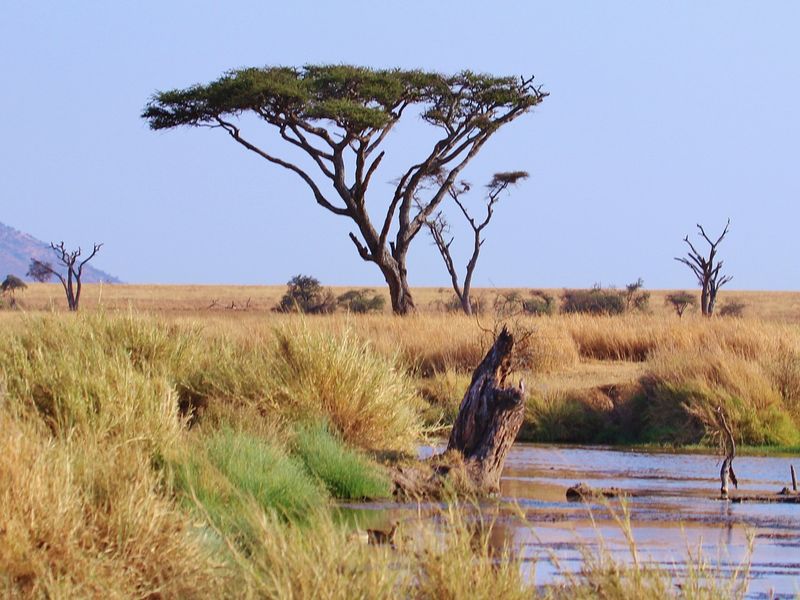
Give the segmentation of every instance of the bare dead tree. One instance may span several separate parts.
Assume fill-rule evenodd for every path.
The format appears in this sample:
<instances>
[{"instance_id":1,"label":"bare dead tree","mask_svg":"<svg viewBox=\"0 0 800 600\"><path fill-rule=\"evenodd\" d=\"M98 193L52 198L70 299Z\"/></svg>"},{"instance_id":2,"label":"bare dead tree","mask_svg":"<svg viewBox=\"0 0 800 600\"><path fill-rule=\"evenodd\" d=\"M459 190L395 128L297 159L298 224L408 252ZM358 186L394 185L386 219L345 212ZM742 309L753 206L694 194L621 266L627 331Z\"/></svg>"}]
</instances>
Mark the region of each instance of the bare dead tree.
<instances>
[{"instance_id":1,"label":"bare dead tree","mask_svg":"<svg viewBox=\"0 0 800 600\"><path fill-rule=\"evenodd\" d=\"M94 243L92 251L85 259L79 260L83 253L79 246L77 250L71 251L67 250L63 241L57 244L51 242L50 247L54 251L57 261L63 265L66 270L66 277L61 273L53 268L49 262L44 262L37 259L31 259L31 268L40 271L47 271L59 279L64 289L70 311L78 311L82 287L83 267L96 255L103 245L102 243Z\"/></svg>"},{"instance_id":2,"label":"bare dead tree","mask_svg":"<svg viewBox=\"0 0 800 600\"><path fill-rule=\"evenodd\" d=\"M722 275L721 270L724 262L717 259L717 248L729 231L730 219L728 219L725 228L718 238L714 242L708 236L701 225L697 224L700 235L710 246L707 258L701 254L689 240L688 234L683 241L688 245L690 249L686 257L675 257L675 260L688 266L696 276L701 287L701 311L704 316L710 317L713 313L716 302L717 293L722 286L732 280L732 276Z\"/></svg>"},{"instance_id":3,"label":"bare dead tree","mask_svg":"<svg viewBox=\"0 0 800 600\"><path fill-rule=\"evenodd\" d=\"M462 195L470 191L471 185L463 180L447 187L447 193L458 207L472 229L473 237L473 250L465 269L463 286L460 282L459 274L453 260L450 248L454 240L453 236L447 242L446 237L450 231L450 226L443 212L438 210L432 219L427 220L426 224L451 278L452 286L466 315L471 315L473 311L470 295L472 280L482 246L484 242L483 233L493 217L495 207L501 196L508 188L529 176L525 171L497 172L487 186L486 214L483 220L479 222L470 213L462 199ZM431 176L437 186L446 185L447 174L440 172Z\"/></svg>"}]
</instances>

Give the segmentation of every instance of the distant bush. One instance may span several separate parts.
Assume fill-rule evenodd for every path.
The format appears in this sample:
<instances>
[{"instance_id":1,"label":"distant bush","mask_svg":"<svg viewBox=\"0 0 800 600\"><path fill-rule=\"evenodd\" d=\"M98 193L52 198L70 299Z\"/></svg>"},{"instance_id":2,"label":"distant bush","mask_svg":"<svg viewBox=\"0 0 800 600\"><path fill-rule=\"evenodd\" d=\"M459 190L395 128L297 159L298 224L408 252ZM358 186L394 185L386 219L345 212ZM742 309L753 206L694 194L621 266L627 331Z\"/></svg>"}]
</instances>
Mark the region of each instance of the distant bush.
<instances>
[{"instance_id":1,"label":"distant bush","mask_svg":"<svg viewBox=\"0 0 800 600\"><path fill-rule=\"evenodd\" d=\"M530 290L530 297L521 301L523 312L530 315L539 316L551 315L555 313L556 307L555 297L541 290Z\"/></svg>"},{"instance_id":2,"label":"distant bush","mask_svg":"<svg viewBox=\"0 0 800 600\"><path fill-rule=\"evenodd\" d=\"M495 298L493 305L493 308L496 315L500 317L506 317L519 314L523 312L523 303L524 299L522 295L519 291L513 291L503 294L498 294Z\"/></svg>"},{"instance_id":3,"label":"distant bush","mask_svg":"<svg viewBox=\"0 0 800 600\"><path fill-rule=\"evenodd\" d=\"M720 307L718 315L726 317L734 317L738 318L744 316L745 303L735 300L730 300Z\"/></svg>"},{"instance_id":4,"label":"distant bush","mask_svg":"<svg viewBox=\"0 0 800 600\"><path fill-rule=\"evenodd\" d=\"M643 290L644 281L641 277L634 282L627 284L624 294L625 296L625 310L630 311L635 310L641 312L646 312L649 307L650 292Z\"/></svg>"},{"instance_id":5,"label":"distant bush","mask_svg":"<svg viewBox=\"0 0 800 600\"><path fill-rule=\"evenodd\" d=\"M599 315L615 315L622 314L626 309L625 294L613 289L603 289L599 287L594 287L588 290L564 290L562 297L562 313L585 313Z\"/></svg>"},{"instance_id":6,"label":"distant bush","mask_svg":"<svg viewBox=\"0 0 800 600\"><path fill-rule=\"evenodd\" d=\"M20 278L9 274L1 284L0 282L0 292L2 292L2 296L0 296L0 309L5 307L6 303L9 308L17 308L17 302L15 296L15 292L24 290L28 287Z\"/></svg>"},{"instance_id":7,"label":"distant bush","mask_svg":"<svg viewBox=\"0 0 800 600\"><path fill-rule=\"evenodd\" d=\"M446 300L438 299L431 302L430 307L434 310L442 312L454 313L463 312L463 308L460 299L454 293ZM486 306L485 298L481 296L470 296L470 302L473 314L481 314L485 312Z\"/></svg>"},{"instance_id":8,"label":"distant bush","mask_svg":"<svg viewBox=\"0 0 800 600\"><path fill-rule=\"evenodd\" d=\"M672 306L679 318L683 315L687 308L696 306L697 302L697 299L695 295L688 292L683 291L669 294L665 297L665 303Z\"/></svg>"},{"instance_id":9,"label":"distant bush","mask_svg":"<svg viewBox=\"0 0 800 600\"><path fill-rule=\"evenodd\" d=\"M332 292L324 288L316 278L304 275L295 275L287 284L287 290L275 310L279 312L299 312L313 314L322 314L334 312L336 306L336 300Z\"/></svg>"},{"instance_id":10,"label":"distant bush","mask_svg":"<svg viewBox=\"0 0 800 600\"><path fill-rule=\"evenodd\" d=\"M376 293L370 296L368 292L363 290L349 290L337 298L337 304L349 312L358 313L382 312L385 306L385 298Z\"/></svg>"}]
</instances>

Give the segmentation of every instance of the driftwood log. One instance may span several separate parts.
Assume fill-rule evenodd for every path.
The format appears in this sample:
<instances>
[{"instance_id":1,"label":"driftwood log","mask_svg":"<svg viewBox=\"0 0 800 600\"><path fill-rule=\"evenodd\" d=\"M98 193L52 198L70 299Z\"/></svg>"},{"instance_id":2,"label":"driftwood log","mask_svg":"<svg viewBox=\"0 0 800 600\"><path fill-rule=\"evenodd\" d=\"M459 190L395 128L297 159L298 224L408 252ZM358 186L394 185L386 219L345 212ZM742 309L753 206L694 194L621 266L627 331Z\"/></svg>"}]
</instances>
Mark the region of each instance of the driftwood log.
<instances>
[{"instance_id":1,"label":"driftwood log","mask_svg":"<svg viewBox=\"0 0 800 600\"><path fill-rule=\"evenodd\" d=\"M424 464L396 468L393 477L397 494L411 497L434 496L440 493L448 478L459 487L465 485L477 493L493 493L499 491L500 477L506 457L522 425L524 414L524 384L521 380L519 386L505 386L511 370L511 360L514 344L513 335L504 327L480 364L475 370L469 387L464 396L450 436L446 452L429 460Z\"/></svg>"}]
</instances>

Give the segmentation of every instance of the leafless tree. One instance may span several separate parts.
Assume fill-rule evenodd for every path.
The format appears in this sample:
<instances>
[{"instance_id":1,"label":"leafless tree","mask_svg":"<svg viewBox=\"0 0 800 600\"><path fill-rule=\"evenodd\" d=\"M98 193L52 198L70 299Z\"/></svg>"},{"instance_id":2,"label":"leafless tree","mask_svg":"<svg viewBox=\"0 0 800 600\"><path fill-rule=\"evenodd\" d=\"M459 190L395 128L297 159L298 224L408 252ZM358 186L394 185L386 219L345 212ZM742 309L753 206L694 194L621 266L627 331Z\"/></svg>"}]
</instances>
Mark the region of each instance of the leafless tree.
<instances>
[{"instance_id":1,"label":"leafless tree","mask_svg":"<svg viewBox=\"0 0 800 600\"><path fill-rule=\"evenodd\" d=\"M714 242L708 236L701 225L697 224L700 235L710 246L707 258L701 254L689 240L688 234L683 241L688 245L690 249L686 257L675 257L676 260L688 266L696 276L701 287L701 311L704 316L712 316L715 307L717 294L721 287L732 280L732 276L722 274L723 261L717 259L717 248L729 231L730 219L728 219L725 228L718 238Z\"/></svg>"},{"instance_id":2,"label":"leafless tree","mask_svg":"<svg viewBox=\"0 0 800 600\"><path fill-rule=\"evenodd\" d=\"M473 276L484 240L483 233L493 216L495 207L501 196L508 188L529 176L525 171L497 172L487 186L486 207L486 215L481 222L471 215L462 199L462 195L470 191L471 185L463 180L451 185L446 184L447 174L439 172L431 176L436 186L447 186L447 192L465 217L473 232L473 249L465 270L463 284L461 284L458 271L454 263L450 249L454 238L446 239L450 232L450 226L442 211L437 211L433 217L425 222L444 262L451 279L452 285L466 315L471 315L473 311L470 295Z\"/></svg>"},{"instance_id":3,"label":"leafless tree","mask_svg":"<svg viewBox=\"0 0 800 600\"><path fill-rule=\"evenodd\" d=\"M102 243L94 243L92 251L85 259L79 260L83 253L79 246L77 250L71 251L67 250L63 241L58 244L52 243L50 245L55 254L57 261L63 265L66 270L66 277L47 262L40 261L36 259L31 259L31 270L47 271L59 279L64 289L70 311L78 311L82 287L83 267L96 255L103 245Z\"/></svg>"}]
</instances>

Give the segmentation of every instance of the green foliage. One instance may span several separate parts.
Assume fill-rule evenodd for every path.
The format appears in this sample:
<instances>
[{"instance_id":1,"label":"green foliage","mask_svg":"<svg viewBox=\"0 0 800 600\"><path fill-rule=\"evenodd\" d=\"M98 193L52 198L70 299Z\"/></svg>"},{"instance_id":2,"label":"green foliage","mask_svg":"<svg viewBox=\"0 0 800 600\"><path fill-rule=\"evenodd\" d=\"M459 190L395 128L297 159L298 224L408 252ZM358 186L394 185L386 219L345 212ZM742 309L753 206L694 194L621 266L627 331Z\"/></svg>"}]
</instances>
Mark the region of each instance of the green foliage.
<instances>
[{"instance_id":1,"label":"green foliage","mask_svg":"<svg viewBox=\"0 0 800 600\"><path fill-rule=\"evenodd\" d=\"M275 310L279 312L299 312L311 314L323 314L333 312L336 306L332 292L324 288L316 278L304 275L295 275L287 284L287 290Z\"/></svg>"},{"instance_id":2,"label":"green foliage","mask_svg":"<svg viewBox=\"0 0 800 600\"><path fill-rule=\"evenodd\" d=\"M13 275L9 274L3 281L0 285L0 290L2 290L2 293L12 295L17 291L26 289L27 286L20 278Z\"/></svg>"},{"instance_id":3,"label":"green foliage","mask_svg":"<svg viewBox=\"0 0 800 600\"><path fill-rule=\"evenodd\" d=\"M361 290L349 290L337 298L338 305L343 307L346 311L361 314L373 312L379 313L382 312L385 306L385 298L378 294L374 294L370 295L367 291Z\"/></svg>"},{"instance_id":4,"label":"green foliage","mask_svg":"<svg viewBox=\"0 0 800 600\"><path fill-rule=\"evenodd\" d=\"M210 521L221 533L231 536L243 549L258 546L258 528L264 514L276 514L287 520L302 520L311 510L324 506L328 497L324 489L309 476L300 461L289 456L275 443L252 435L225 428L200 435L186 452L170 461L172 483L182 504Z\"/></svg>"},{"instance_id":5,"label":"green foliage","mask_svg":"<svg viewBox=\"0 0 800 600\"><path fill-rule=\"evenodd\" d=\"M610 413L599 410L577 391L552 394L531 394L526 403L526 415L518 437L522 441L549 443L599 443L620 442L620 431L614 425L610 417Z\"/></svg>"},{"instance_id":6,"label":"green foliage","mask_svg":"<svg viewBox=\"0 0 800 600\"><path fill-rule=\"evenodd\" d=\"M617 290L594 287L588 290L564 290L562 297L562 313L584 313L598 315L615 315L622 314L625 310L626 306L624 294Z\"/></svg>"},{"instance_id":7,"label":"green foliage","mask_svg":"<svg viewBox=\"0 0 800 600\"><path fill-rule=\"evenodd\" d=\"M379 467L345 446L339 437L332 433L325 424L317 424L298 428L294 441L294 452L301 460L310 474L321 481L333 496L340 499L366 499L390 496L390 487L388 479L380 472Z\"/></svg>"},{"instance_id":8,"label":"green foliage","mask_svg":"<svg viewBox=\"0 0 800 600\"><path fill-rule=\"evenodd\" d=\"M743 316L746 305L745 303L737 300L729 300L719 308L718 315L725 317L734 317L738 318Z\"/></svg>"},{"instance_id":9,"label":"green foliage","mask_svg":"<svg viewBox=\"0 0 800 600\"><path fill-rule=\"evenodd\" d=\"M468 120L485 119L488 127L492 121L477 107L490 106L494 110L511 107L527 108L538 104L544 96L539 90L523 84L515 77L497 77L472 73L467 71L451 76L417 70L377 69L348 65L308 65L301 68L289 67L244 68L230 71L211 83L155 93L141 115L154 130L186 125L215 124L217 119L238 116L245 111L253 111L268 122L277 123L283 114L313 121L330 121L349 131L359 131L382 128L396 119L398 107L410 104L422 105L423 118L431 124L444 127Z\"/></svg>"},{"instance_id":10,"label":"green foliage","mask_svg":"<svg viewBox=\"0 0 800 600\"><path fill-rule=\"evenodd\" d=\"M49 281L53 276L53 267L51 263L47 261L41 261L35 258L31 258L28 271L27 271L26 275L36 281L42 283Z\"/></svg>"},{"instance_id":11,"label":"green foliage","mask_svg":"<svg viewBox=\"0 0 800 600\"><path fill-rule=\"evenodd\" d=\"M642 278L639 278L634 282L627 284L625 290L625 307L626 311L630 311L635 310L641 312L646 312L649 306L650 293L643 290L644 282Z\"/></svg>"},{"instance_id":12,"label":"green foliage","mask_svg":"<svg viewBox=\"0 0 800 600\"><path fill-rule=\"evenodd\" d=\"M665 297L665 303L671 305L674 309L680 318L688 308L697 306L697 299L695 295L684 291L671 293Z\"/></svg>"},{"instance_id":13,"label":"green foliage","mask_svg":"<svg viewBox=\"0 0 800 600\"><path fill-rule=\"evenodd\" d=\"M555 299L552 295L540 290L530 290L530 297L522 300L522 309L525 314L536 316L540 316L551 315L555 313L556 307Z\"/></svg>"}]
</instances>

